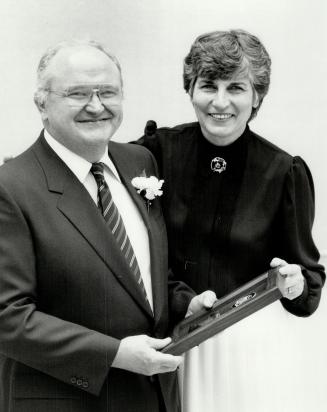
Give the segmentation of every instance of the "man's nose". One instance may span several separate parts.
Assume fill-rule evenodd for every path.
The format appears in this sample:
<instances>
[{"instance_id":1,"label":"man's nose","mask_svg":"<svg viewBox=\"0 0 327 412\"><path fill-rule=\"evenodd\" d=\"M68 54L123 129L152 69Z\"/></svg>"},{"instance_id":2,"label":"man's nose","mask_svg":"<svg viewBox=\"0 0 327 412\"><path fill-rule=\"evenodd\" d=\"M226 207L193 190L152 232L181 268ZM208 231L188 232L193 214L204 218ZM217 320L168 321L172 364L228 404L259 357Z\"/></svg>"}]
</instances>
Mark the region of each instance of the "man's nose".
<instances>
[{"instance_id":1,"label":"man's nose","mask_svg":"<svg viewBox=\"0 0 327 412\"><path fill-rule=\"evenodd\" d=\"M103 111L104 109L104 107L98 94L94 92L91 97L89 101L85 107L85 109L89 112L95 113L99 113Z\"/></svg>"}]
</instances>

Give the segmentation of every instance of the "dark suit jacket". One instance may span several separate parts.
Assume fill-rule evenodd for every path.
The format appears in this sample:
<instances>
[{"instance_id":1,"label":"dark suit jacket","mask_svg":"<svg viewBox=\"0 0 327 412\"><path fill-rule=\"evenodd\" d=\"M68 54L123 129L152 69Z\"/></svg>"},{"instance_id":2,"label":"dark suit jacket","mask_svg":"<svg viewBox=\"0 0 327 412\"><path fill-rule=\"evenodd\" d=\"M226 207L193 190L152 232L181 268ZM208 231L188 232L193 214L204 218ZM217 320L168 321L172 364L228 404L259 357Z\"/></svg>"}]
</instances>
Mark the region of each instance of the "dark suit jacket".
<instances>
[{"instance_id":1,"label":"dark suit jacket","mask_svg":"<svg viewBox=\"0 0 327 412\"><path fill-rule=\"evenodd\" d=\"M218 202L227 202L226 206L233 210L228 237L224 245L217 246L215 239L224 224L224 216L209 212L206 201L199 201L206 187L199 185L198 164L202 160L199 156L199 139L204 139L198 123L189 123L170 128L160 128L145 135L136 142L150 149L155 156L159 167L160 177L165 179L165 191L163 195L163 208L168 232L170 263L175 276L184 281L198 293L212 288L220 298L268 269L271 259L277 256L289 262L302 265L302 272L306 280L304 294L295 300L281 299L287 310L299 316L308 316L317 308L325 278L324 268L318 263L319 254L314 244L311 233L314 216L314 187L309 169L301 158L293 157L248 129L245 131L246 157L239 191L234 197L234 204L229 204L226 192L212 193L207 196L218 197ZM196 238L189 238L189 228L199 216L203 221L202 227L209 228L203 242ZM217 272L209 272L208 265L215 261L220 261ZM223 179L229 179L227 169ZM202 178L201 184L205 185L206 180Z\"/></svg>"},{"instance_id":2,"label":"dark suit jacket","mask_svg":"<svg viewBox=\"0 0 327 412\"><path fill-rule=\"evenodd\" d=\"M93 200L75 176L52 150L41 135L37 142L24 153L0 167L0 412L57 412L146 411L153 412L158 410L158 398L163 397L168 412L179 410L179 405L175 373L162 374L156 379L110 367L122 338L132 335L145 334L160 338L167 336L169 314L173 320L183 318L192 293L180 283L171 283L168 291L167 282L168 269L166 232L159 201L154 199L148 213L144 200L131 185L131 179L145 170L148 176L156 174L153 157L146 149L131 145L110 142L109 151L123 182L137 206L148 229L150 243L154 310L154 318L150 313L138 286Z\"/></svg>"}]
</instances>

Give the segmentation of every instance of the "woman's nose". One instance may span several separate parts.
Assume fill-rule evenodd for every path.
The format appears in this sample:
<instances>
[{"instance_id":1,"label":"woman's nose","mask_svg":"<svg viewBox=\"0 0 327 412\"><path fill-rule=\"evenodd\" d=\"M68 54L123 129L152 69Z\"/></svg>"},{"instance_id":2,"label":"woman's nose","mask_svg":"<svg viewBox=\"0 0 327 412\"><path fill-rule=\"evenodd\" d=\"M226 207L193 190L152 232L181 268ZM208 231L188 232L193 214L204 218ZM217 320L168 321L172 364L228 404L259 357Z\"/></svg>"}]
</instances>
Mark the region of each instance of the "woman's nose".
<instances>
[{"instance_id":1,"label":"woman's nose","mask_svg":"<svg viewBox=\"0 0 327 412\"><path fill-rule=\"evenodd\" d=\"M220 108L224 108L228 106L229 102L228 92L227 94L225 90L223 90L219 89L215 94L212 102L215 107Z\"/></svg>"}]
</instances>

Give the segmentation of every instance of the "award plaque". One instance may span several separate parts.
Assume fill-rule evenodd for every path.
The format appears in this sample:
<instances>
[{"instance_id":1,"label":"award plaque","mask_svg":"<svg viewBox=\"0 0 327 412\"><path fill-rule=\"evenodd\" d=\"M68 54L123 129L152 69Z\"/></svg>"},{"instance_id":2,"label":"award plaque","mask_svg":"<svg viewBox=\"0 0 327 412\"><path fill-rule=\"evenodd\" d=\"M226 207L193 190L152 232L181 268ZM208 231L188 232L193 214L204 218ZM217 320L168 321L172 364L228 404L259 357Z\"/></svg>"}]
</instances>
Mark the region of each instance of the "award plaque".
<instances>
[{"instance_id":1,"label":"award plaque","mask_svg":"<svg viewBox=\"0 0 327 412\"><path fill-rule=\"evenodd\" d=\"M278 267L269 270L227 295L217 301L210 309L201 311L186 318L175 327L172 336L172 342L161 350L163 353L167 353L175 355L180 355L239 321L282 297L281 293L276 285L278 269Z\"/></svg>"}]
</instances>

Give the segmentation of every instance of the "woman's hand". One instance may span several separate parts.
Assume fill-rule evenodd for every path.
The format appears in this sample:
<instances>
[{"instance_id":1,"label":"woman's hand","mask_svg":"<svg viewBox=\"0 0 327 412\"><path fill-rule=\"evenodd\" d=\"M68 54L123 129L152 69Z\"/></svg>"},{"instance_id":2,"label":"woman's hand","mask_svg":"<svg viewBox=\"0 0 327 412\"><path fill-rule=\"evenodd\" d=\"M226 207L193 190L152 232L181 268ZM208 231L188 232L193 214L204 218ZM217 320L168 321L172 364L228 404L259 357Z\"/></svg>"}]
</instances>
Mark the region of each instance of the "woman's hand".
<instances>
[{"instance_id":1,"label":"woman's hand","mask_svg":"<svg viewBox=\"0 0 327 412\"><path fill-rule=\"evenodd\" d=\"M214 304L217 300L216 293L210 290L206 290L206 291L201 293L201 294L195 296L191 301L188 307L187 313L186 313L185 317L187 317L201 310L206 309L210 309Z\"/></svg>"},{"instance_id":2,"label":"woman's hand","mask_svg":"<svg viewBox=\"0 0 327 412\"><path fill-rule=\"evenodd\" d=\"M302 274L300 266L296 264L289 264L284 260L276 257L270 262L270 266L274 268L275 267L280 266L279 273L277 277L277 285L282 294L282 296L290 300L292 300L298 297L303 293L304 287L304 278Z\"/></svg>"}]
</instances>

